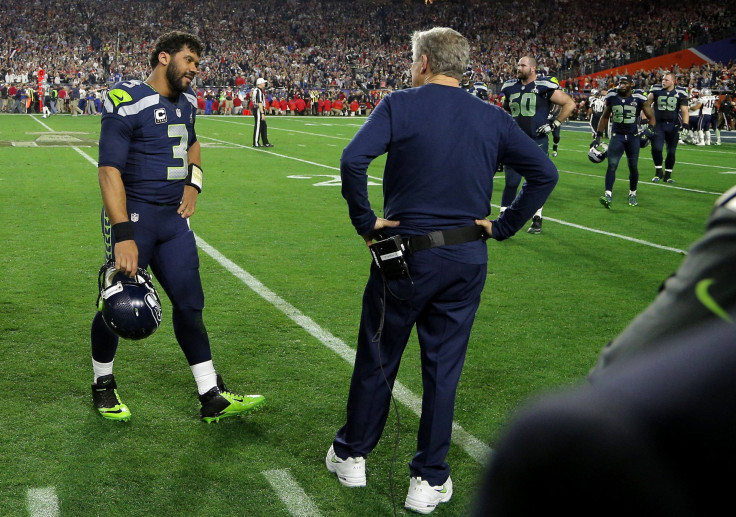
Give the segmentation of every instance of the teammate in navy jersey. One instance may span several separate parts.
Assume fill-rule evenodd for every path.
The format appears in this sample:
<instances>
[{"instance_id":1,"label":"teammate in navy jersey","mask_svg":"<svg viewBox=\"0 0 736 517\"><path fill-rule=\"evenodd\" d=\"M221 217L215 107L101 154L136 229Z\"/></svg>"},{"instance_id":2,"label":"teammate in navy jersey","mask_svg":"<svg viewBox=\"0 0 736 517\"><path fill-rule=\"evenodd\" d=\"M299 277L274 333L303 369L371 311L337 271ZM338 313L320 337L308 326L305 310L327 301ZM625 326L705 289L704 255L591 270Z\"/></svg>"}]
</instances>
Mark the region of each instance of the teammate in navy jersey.
<instances>
[{"instance_id":1,"label":"teammate in navy jersey","mask_svg":"<svg viewBox=\"0 0 736 517\"><path fill-rule=\"evenodd\" d=\"M106 259L113 260L117 269L133 278L138 267L145 268L149 266L171 301L174 332L190 366L200 394L201 418L208 422L250 411L262 405L265 399L261 395L241 396L228 391L214 368L208 335L202 319L204 297L199 272L199 262L194 235L189 226L189 217L194 214L198 196L202 189L201 152L194 128L197 104L191 85L197 71L203 44L197 37L177 31L162 35L156 42L149 59L153 70L146 82L132 81L115 84L104 104L99 145L99 180L104 206L102 216L103 235L106 243ZM91 335L94 376L93 401L104 418L127 421L131 415L127 406L120 401L112 371L119 338L107 326L98 312L92 323Z\"/></svg>"},{"instance_id":2,"label":"teammate in navy jersey","mask_svg":"<svg viewBox=\"0 0 736 517\"><path fill-rule=\"evenodd\" d=\"M549 151L548 134L560 127L573 111L575 107L575 101L560 89L557 79L553 77L538 77L536 72L537 62L533 57L525 56L519 60L517 67L517 78L504 82L501 91L504 96L503 106L513 117L525 133L546 153ZM502 213L515 200L521 177L516 170L507 166L505 170L505 187L502 195L501 206ZM541 204L532 219L532 224L527 232L535 234L541 233L542 223L542 208ZM562 106L556 119L548 122L551 106L555 104Z\"/></svg>"},{"instance_id":3,"label":"teammate in navy jersey","mask_svg":"<svg viewBox=\"0 0 736 517\"><path fill-rule=\"evenodd\" d=\"M425 514L451 498L453 489L446 457L451 439L455 396L474 319L487 275L488 250L483 236L501 240L512 236L542 206L557 182L558 172L548 157L502 109L464 92L459 83L469 57L469 41L452 29L436 28L412 35L412 88L392 92L381 101L341 155L342 193L347 202L351 223L374 252L394 236L404 248L407 267L394 278L373 262L363 297L363 307L345 425L338 431L326 457L326 466L345 487L366 486L365 458L379 442L389 412L392 388L412 327L416 326L421 352L423 394L416 453L410 464L411 477L405 507ZM488 221L495 169L501 161L524 175L527 184L508 209L494 221ZM383 177L383 217L378 217L370 205L366 174L371 161L388 152ZM386 260L399 256L386 250Z\"/></svg>"},{"instance_id":4,"label":"teammate in navy jersey","mask_svg":"<svg viewBox=\"0 0 736 517\"><path fill-rule=\"evenodd\" d=\"M651 151L652 157L655 167L655 175L651 180L656 183L663 180L669 183L673 182L671 178L676 158L676 150L679 139L679 132L681 128L685 130L689 130L689 116L687 95L675 87L675 76L670 72L666 72L663 77L661 86L653 86L648 96L647 103L653 110L656 122ZM663 149L666 142L667 155L664 161L664 175L662 170L663 160Z\"/></svg>"},{"instance_id":5,"label":"teammate in navy jersey","mask_svg":"<svg viewBox=\"0 0 736 517\"><path fill-rule=\"evenodd\" d=\"M640 138L638 134L638 123L642 110L651 125L646 130L649 135L653 135L653 128L656 124L655 118L651 108L647 102L647 97L639 90L634 90L634 83L630 75L620 76L617 90L611 90L606 97L606 107L599 123L597 135L590 147L597 147L600 143L600 139L610 119L612 123L611 138L608 149L608 165L605 178L605 193L600 199L600 203L608 209L612 204L612 191L615 180L615 174L621 157L626 153L629 170L629 191L628 202L629 206L638 206L637 191L639 174L638 169L638 162L640 146Z\"/></svg>"}]
</instances>

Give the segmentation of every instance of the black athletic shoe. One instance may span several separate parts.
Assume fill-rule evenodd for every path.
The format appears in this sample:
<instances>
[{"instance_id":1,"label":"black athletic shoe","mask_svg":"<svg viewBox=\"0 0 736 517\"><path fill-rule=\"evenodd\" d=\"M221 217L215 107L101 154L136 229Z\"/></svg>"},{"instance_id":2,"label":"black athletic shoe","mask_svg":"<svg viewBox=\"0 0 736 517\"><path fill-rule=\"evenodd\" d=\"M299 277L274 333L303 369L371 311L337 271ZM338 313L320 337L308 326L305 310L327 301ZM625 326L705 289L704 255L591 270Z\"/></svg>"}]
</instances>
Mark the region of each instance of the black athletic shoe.
<instances>
[{"instance_id":1,"label":"black athletic shoe","mask_svg":"<svg viewBox=\"0 0 736 517\"><path fill-rule=\"evenodd\" d=\"M541 233L542 229L542 217L540 216L535 215L532 219L532 223L529 229L528 228L528 233L533 234L537 234Z\"/></svg>"},{"instance_id":2,"label":"black athletic shoe","mask_svg":"<svg viewBox=\"0 0 736 517\"><path fill-rule=\"evenodd\" d=\"M206 423L217 422L223 418L251 412L260 408L265 403L265 397L258 395L240 395L230 392L224 384L221 375L217 374L217 385L204 394L199 396L201 407L200 416Z\"/></svg>"},{"instance_id":3,"label":"black athletic shoe","mask_svg":"<svg viewBox=\"0 0 736 517\"><path fill-rule=\"evenodd\" d=\"M270 143L265 143L267 144L263 144L263 147L274 147L274 145Z\"/></svg>"},{"instance_id":4,"label":"black athletic shoe","mask_svg":"<svg viewBox=\"0 0 736 517\"><path fill-rule=\"evenodd\" d=\"M96 384L92 384L93 402L103 418L118 421L128 421L131 417L131 413L127 406L121 401L118 395L116 383L113 374L98 377Z\"/></svg>"}]
</instances>

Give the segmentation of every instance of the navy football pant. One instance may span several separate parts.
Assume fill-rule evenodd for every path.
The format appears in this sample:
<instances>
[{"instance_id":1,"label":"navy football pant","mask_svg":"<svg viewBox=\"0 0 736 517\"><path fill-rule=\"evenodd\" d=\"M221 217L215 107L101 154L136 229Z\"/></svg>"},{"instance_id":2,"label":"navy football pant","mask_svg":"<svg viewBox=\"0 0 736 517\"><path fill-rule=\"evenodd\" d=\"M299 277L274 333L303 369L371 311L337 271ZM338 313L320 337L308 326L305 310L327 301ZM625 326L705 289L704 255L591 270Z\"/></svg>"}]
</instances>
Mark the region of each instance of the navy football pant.
<instances>
[{"instance_id":1,"label":"navy football pant","mask_svg":"<svg viewBox=\"0 0 736 517\"><path fill-rule=\"evenodd\" d=\"M658 122L655 128L655 132L651 142L652 148L651 153L655 167L661 167L663 162L663 150L666 143L666 148L665 169L671 171L674 166L676 158L676 150L679 139L679 133L678 129L673 122Z\"/></svg>"},{"instance_id":2,"label":"navy football pant","mask_svg":"<svg viewBox=\"0 0 736 517\"><path fill-rule=\"evenodd\" d=\"M212 356L207 332L202 319L202 311L204 307L204 296L199 273L199 260L194 236L187 221L178 214L176 205L166 205L162 206L128 200L128 211L135 229L135 239L139 252L139 267L146 269L150 264L152 272L172 303L172 320L176 337L190 365L211 360ZM108 329L98 312L93 321L91 333L93 358L101 363L113 361L118 345L118 336ZM113 259L114 239L111 235L109 224L103 209L102 220L103 235L106 241L106 259Z\"/></svg>"},{"instance_id":3,"label":"navy football pant","mask_svg":"<svg viewBox=\"0 0 736 517\"><path fill-rule=\"evenodd\" d=\"M382 434L390 408L390 392L383 373L392 389L398 372L400 361L412 329L416 325L421 357L423 387L422 410L417 438L417 452L410 464L411 476L420 476L432 485L442 485L450 475L450 469L445 460L450 444L456 389L463 366L470 333L486 278L487 264L462 264L442 258L429 251L422 251L408 258L413 286L409 280L389 281L389 287L401 300L384 291L383 280L374 263L364 293L358 345L347 405L347 422L337 433L333 445L336 453L340 458L366 456L374 449ZM385 316L382 310L385 295ZM383 329L379 334L383 316Z\"/></svg>"},{"instance_id":4,"label":"navy football pant","mask_svg":"<svg viewBox=\"0 0 736 517\"><path fill-rule=\"evenodd\" d=\"M521 181L522 176L513 169L507 166L504 167L505 175L505 186L502 194L501 207L509 207L516 197L518 188ZM548 153L549 141L546 135L545 136L535 140L538 146L546 153Z\"/></svg>"},{"instance_id":5,"label":"navy football pant","mask_svg":"<svg viewBox=\"0 0 736 517\"><path fill-rule=\"evenodd\" d=\"M615 174L621 158L625 152L626 154L629 170L630 190L636 191L638 184L639 175L638 168L638 160L640 148L640 140L638 136L634 135L626 135L614 133L609 143L608 152L608 165L605 180L605 190L612 191L615 180Z\"/></svg>"}]
</instances>

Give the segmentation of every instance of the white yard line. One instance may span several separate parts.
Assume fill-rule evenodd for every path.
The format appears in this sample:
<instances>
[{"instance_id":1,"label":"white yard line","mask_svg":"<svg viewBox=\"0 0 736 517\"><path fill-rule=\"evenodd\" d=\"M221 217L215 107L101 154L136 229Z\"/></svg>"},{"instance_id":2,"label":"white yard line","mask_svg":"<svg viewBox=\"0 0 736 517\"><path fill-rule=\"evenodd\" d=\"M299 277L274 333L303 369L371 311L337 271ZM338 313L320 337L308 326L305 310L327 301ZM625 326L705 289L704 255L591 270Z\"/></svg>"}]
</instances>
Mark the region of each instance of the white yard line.
<instances>
[{"instance_id":1,"label":"white yard line","mask_svg":"<svg viewBox=\"0 0 736 517\"><path fill-rule=\"evenodd\" d=\"M320 517L321 515L317 507L310 497L307 495L291 474L288 469L284 470L272 470L260 472L267 480L284 504L291 515L297 517Z\"/></svg>"},{"instance_id":2,"label":"white yard line","mask_svg":"<svg viewBox=\"0 0 736 517\"><path fill-rule=\"evenodd\" d=\"M28 513L30 517L59 517L59 505L57 495L54 487L45 487L43 488L32 488L27 490L27 503Z\"/></svg>"}]
</instances>

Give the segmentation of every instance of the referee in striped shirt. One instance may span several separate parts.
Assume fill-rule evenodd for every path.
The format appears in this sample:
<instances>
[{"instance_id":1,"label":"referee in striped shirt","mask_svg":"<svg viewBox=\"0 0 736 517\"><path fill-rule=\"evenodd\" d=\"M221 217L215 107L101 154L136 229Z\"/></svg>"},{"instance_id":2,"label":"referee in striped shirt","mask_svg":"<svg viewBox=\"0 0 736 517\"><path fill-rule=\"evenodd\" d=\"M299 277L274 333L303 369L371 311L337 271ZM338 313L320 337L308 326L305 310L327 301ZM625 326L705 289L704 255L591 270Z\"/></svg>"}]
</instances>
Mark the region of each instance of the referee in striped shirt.
<instances>
[{"instance_id":1,"label":"referee in striped shirt","mask_svg":"<svg viewBox=\"0 0 736 517\"><path fill-rule=\"evenodd\" d=\"M253 89L252 94L253 113L255 120L254 124L253 143L253 147L273 147L273 144L269 143L267 135L267 125L265 119L265 96L264 92L266 81L264 78L258 78L256 82L256 88ZM264 143L259 144L259 140Z\"/></svg>"}]
</instances>

